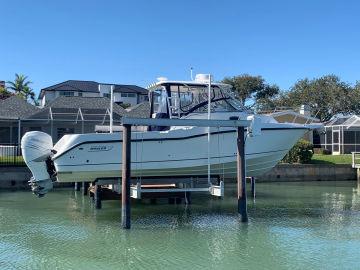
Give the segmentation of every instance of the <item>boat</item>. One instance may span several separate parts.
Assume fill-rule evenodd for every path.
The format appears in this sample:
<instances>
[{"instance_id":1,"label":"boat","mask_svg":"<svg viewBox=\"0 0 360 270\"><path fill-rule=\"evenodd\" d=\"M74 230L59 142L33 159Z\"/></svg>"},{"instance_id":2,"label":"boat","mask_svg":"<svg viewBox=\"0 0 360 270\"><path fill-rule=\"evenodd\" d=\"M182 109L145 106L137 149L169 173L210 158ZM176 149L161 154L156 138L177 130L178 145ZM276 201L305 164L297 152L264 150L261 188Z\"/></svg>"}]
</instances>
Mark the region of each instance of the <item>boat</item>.
<instances>
[{"instance_id":1,"label":"boat","mask_svg":"<svg viewBox=\"0 0 360 270\"><path fill-rule=\"evenodd\" d=\"M232 91L230 85L213 82L208 75L197 75L195 80L185 81L173 81L163 78L148 87L149 92L150 112L149 118L162 119L213 119L224 120L235 119L252 121L246 132L245 155L246 163L246 175L252 177L258 176L268 171L278 163L304 134L317 126L292 123L279 123L270 116L254 114L246 109L236 97ZM148 126L144 130L132 132L131 143L131 167L132 177L138 178L153 177L183 177L202 176L211 174L225 179L236 176L237 163L236 128L228 127L217 127L161 126ZM122 132L110 133L74 134L64 135L54 146L51 136L43 132L31 131L24 135L21 142L23 157L33 176L30 182L34 193L41 197L51 189L54 181L63 182L92 182L102 179L112 179L121 177L122 151Z\"/></svg>"}]
</instances>

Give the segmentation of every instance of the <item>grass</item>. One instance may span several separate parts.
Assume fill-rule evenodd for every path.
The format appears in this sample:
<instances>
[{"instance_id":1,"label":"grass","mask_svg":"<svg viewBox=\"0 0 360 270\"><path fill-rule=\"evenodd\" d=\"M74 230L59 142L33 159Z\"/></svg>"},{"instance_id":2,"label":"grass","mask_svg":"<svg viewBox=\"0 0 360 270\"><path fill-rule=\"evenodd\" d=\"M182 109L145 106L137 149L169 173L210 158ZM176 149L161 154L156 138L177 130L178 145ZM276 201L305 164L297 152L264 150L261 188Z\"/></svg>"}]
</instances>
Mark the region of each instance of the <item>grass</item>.
<instances>
[{"instance_id":1,"label":"grass","mask_svg":"<svg viewBox=\"0 0 360 270\"><path fill-rule=\"evenodd\" d=\"M314 154L310 163L313 164L352 164L352 158L351 154L335 155L328 155Z\"/></svg>"},{"instance_id":2,"label":"grass","mask_svg":"<svg viewBox=\"0 0 360 270\"><path fill-rule=\"evenodd\" d=\"M25 165L24 161L22 156L10 157L1 157L0 155L0 166L9 165Z\"/></svg>"}]
</instances>

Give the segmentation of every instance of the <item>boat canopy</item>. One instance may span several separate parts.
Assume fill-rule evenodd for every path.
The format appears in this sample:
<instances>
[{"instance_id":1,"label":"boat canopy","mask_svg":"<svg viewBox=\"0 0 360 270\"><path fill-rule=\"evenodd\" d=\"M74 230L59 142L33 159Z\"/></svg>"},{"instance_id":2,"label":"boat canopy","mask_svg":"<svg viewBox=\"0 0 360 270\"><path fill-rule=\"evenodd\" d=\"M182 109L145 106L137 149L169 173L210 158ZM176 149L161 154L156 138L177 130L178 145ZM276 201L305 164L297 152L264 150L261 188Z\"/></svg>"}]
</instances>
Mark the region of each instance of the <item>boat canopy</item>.
<instances>
[{"instance_id":1,"label":"boat canopy","mask_svg":"<svg viewBox=\"0 0 360 270\"><path fill-rule=\"evenodd\" d=\"M188 82L170 81L162 81L152 85L148 89L150 94L151 110L152 116L155 118L169 118L185 116L191 113L199 113L208 111L208 89L209 85L205 83L200 83L192 81ZM211 112L225 112L244 111L245 109L232 91L230 85L219 83L211 83Z\"/></svg>"}]
</instances>

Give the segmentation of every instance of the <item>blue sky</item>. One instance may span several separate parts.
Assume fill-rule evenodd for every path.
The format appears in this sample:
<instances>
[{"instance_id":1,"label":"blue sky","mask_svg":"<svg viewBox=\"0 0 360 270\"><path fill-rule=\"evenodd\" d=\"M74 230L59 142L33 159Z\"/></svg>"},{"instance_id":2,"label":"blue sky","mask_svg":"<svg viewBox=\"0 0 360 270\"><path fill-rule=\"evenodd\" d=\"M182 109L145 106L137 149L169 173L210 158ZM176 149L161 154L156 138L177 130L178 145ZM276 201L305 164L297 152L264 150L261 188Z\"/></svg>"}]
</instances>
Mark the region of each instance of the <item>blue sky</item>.
<instances>
[{"instance_id":1,"label":"blue sky","mask_svg":"<svg viewBox=\"0 0 360 270\"><path fill-rule=\"evenodd\" d=\"M15 72L28 75L36 92L42 88L69 79L93 80L101 82L132 84L146 86L160 76L164 76L170 79L188 79L190 66L194 67L195 73L212 73L218 81L225 76L231 76L244 73L263 76L269 83L276 83L283 89L287 89L299 78L320 76L331 73L339 75L343 80L352 83L360 79L359 65L360 61L360 1L308 0L295 1L285 0L186 1L134 0L130 1L110 0L99 1L91 0L34 1L0 0L0 33L2 37L0 44L0 80L12 80Z\"/></svg>"}]
</instances>

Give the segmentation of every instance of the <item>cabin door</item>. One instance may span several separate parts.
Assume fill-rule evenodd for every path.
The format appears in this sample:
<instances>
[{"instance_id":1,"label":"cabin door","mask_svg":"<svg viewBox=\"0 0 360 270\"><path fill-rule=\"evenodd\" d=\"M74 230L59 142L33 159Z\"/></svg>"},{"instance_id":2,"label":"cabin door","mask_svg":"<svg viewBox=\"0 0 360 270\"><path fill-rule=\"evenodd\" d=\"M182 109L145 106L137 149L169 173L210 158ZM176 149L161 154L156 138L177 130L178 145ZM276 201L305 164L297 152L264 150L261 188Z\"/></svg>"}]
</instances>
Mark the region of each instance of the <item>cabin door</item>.
<instances>
[{"instance_id":1,"label":"cabin door","mask_svg":"<svg viewBox=\"0 0 360 270\"><path fill-rule=\"evenodd\" d=\"M332 154L335 155L339 155L340 153L340 130L333 130L332 135Z\"/></svg>"}]
</instances>

